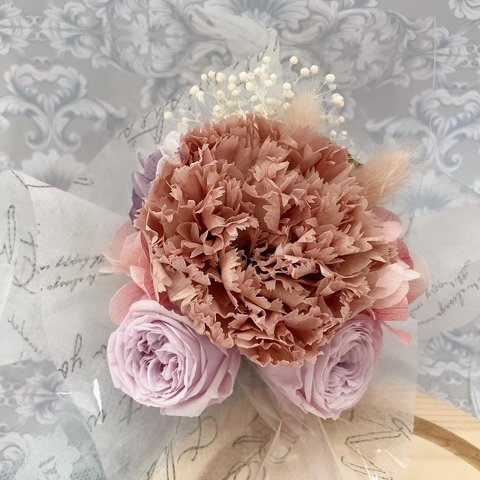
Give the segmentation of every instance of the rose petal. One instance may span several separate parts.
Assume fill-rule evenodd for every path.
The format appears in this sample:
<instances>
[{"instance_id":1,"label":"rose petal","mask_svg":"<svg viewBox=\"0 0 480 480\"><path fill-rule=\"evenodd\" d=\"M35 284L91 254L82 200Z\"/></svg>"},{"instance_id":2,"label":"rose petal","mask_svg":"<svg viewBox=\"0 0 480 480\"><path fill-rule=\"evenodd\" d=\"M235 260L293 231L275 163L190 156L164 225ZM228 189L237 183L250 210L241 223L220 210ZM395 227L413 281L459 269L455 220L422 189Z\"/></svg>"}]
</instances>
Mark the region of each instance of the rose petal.
<instances>
[{"instance_id":1,"label":"rose petal","mask_svg":"<svg viewBox=\"0 0 480 480\"><path fill-rule=\"evenodd\" d=\"M344 409L350 408L359 401L364 393L373 374L380 352L382 341L382 332L380 323L369 315L362 313L342 325L335 333L330 343L322 347L314 363L306 362L301 366L295 368L290 365L268 366L259 369L260 373L276 393L286 398L306 412L316 415L323 419L330 418L336 419Z\"/></svg>"},{"instance_id":2,"label":"rose petal","mask_svg":"<svg viewBox=\"0 0 480 480\"><path fill-rule=\"evenodd\" d=\"M232 393L234 383L240 364L240 355L237 349L225 351L218 348L206 336L198 335L190 324L189 319L165 308L155 301L144 299L132 304L119 327L110 337L107 348L107 356L113 383L117 387L140 403L150 406L158 407L161 413L167 415L198 416L210 405L221 402ZM139 287L132 283L132 290Z\"/></svg>"}]
</instances>

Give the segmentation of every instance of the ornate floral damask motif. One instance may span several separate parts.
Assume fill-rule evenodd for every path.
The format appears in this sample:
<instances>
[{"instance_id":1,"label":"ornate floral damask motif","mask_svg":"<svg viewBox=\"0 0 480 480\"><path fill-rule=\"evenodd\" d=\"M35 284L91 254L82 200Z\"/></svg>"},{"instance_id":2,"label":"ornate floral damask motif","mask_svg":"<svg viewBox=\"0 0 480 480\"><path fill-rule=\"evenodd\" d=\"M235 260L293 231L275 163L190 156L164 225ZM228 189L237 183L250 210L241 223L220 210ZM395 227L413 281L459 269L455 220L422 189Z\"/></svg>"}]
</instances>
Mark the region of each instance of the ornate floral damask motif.
<instances>
[{"instance_id":1,"label":"ornate floral damask motif","mask_svg":"<svg viewBox=\"0 0 480 480\"><path fill-rule=\"evenodd\" d=\"M472 415L480 416L479 376L478 371L479 361L480 327L477 321L467 326L448 333L440 334L430 339L422 350L419 365L420 384L423 390L430 394L447 400L455 404L460 408L469 411Z\"/></svg>"},{"instance_id":2,"label":"ornate floral damask motif","mask_svg":"<svg viewBox=\"0 0 480 480\"><path fill-rule=\"evenodd\" d=\"M26 148L37 151L55 148L60 152L76 151L79 162L88 162L94 152L88 152L80 139L88 132L75 119L80 119L95 131L108 123L107 135L112 136L121 118L128 115L129 120L160 103L196 80L201 72L230 64L235 57L233 34L219 25L216 16L229 15L233 18L252 20L277 32L284 61L295 51L307 62L319 63L335 73L346 99L345 116L355 125L353 106L359 111L368 92L383 89L388 96L401 98L408 86L411 95L419 95L435 82L436 86L449 90L460 75L479 70L477 0L450 0L447 5L438 6L428 16L405 14L402 6L388 7L385 1L369 0L239 0L74 0L67 2L43 0L45 7L41 15L32 15L28 0L22 0L17 6L10 0L0 6L0 54L20 52L24 61L15 72L16 77L33 77L28 96L19 79L11 76L17 61L11 62L4 75L6 92L0 91L0 103L11 102L12 81L19 83L14 94L23 100L12 103L11 111L0 113L5 133L5 117L26 117L35 123L34 130L23 132ZM54 81L48 80L53 76L64 77L60 91L65 87L73 93L88 89L88 95L79 92L77 99L83 99L65 114L55 111L46 113L44 105L37 105L39 83L48 86L50 97ZM377 122L402 119L400 108L394 118L367 99L366 115ZM438 162L447 172L463 167L467 153L463 151L455 156ZM104 72L109 72L118 86L112 94L104 89ZM440 23L441 12L452 17L452 22ZM457 28L454 17L464 18L468 22ZM435 135L429 132L422 137L430 139ZM9 155L15 165L20 161Z\"/></svg>"},{"instance_id":3,"label":"ornate floral damask motif","mask_svg":"<svg viewBox=\"0 0 480 480\"><path fill-rule=\"evenodd\" d=\"M449 0L448 4L450 9L453 10L455 16L459 18L464 18L475 21L480 19L480 6L477 0Z\"/></svg>"},{"instance_id":4,"label":"ornate floral damask motif","mask_svg":"<svg viewBox=\"0 0 480 480\"><path fill-rule=\"evenodd\" d=\"M440 66L436 71L437 75L453 72L456 65L463 61L467 54L464 44L468 41L461 35L452 34L445 28L435 28L433 18L410 19L399 12L386 11L375 8L367 9L338 11L335 17L336 22L333 29L322 40L323 49L322 59L334 68L342 85L356 90L366 87L370 88L391 84L407 87L415 79L426 79L432 77L433 71L435 44L443 57L444 62L438 62Z\"/></svg>"},{"instance_id":5,"label":"ornate floral damask motif","mask_svg":"<svg viewBox=\"0 0 480 480\"><path fill-rule=\"evenodd\" d=\"M57 393L60 389L61 381L61 377L58 372L54 371L46 375L38 372L32 376L27 378L25 381L15 392L14 398L17 405L16 412L19 416L27 418L34 417L38 423L44 424L55 423L57 420L57 415L60 409L59 404L61 401Z\"/></svg>"},{"instance_id":6,"label":"ornate floral damask motif","mask_svg":"<svg viewBox=\"0 0 480 480\"><path fill-rule=\"evenodd\" d=\"M37 422L40 429L44 426L49 430L51 425L58 422L57 414L62 411L66 412L65 407L71 409L71 405L64 402L58 393L61 389L62 375L47 362L41 362L35 363L26 361L16 363L1 369L2 375L0 385L0 408L8 406L12 408L6 425L10 428L14 425L20 430L30 422Z\"/></svg>"},{"instance_id":7,"label":"ornate floral damask motif","mask_svg":"<svg viewBox=\"0 0 480 480\"><path fill-rule=\"evenodd\" d=\"M22 12L19 8L13 7L11 2L2 3L4 4L0 4L0 55L7 55L11 50L16 51L22 51L28 44L28 38L32 31L30 23L22 16Z\"/></svg>"},{"instance_id":8,"label":"ornate floral damask motif","mask_svg":"<svg viewBox=\"0 0 480 480\"><path fill-rule=\"evenodd\" d=\"M93 124L93 129L99 133L110 135L121 126L126 115L126 108L116 109L106 102L89 98L87 88L88 84L86 78L72 67L66 67L59 65L43 70L29 64L13 65L7 70L4 76L8 93L0 98L0 133L6 131L10 125L11 119L17 117L26 117L33 125L33 129L26 132L25 137L26 144L34 151L52 146L68 151L77 149L81 143L80 133L72 128L72 123L79 119L85 119Z\"/></svg>"},{"instance_id":9,"label":"ornate floral damask motif","mask_svg":"<svg viewBox=\"0 0 480 480\"><path fill-rule=\"evenodd\" d=\"M376 2L307 2L303 0L274 2L270 0L232 2L228 0L208 0L204 5L196 0L153 0L147 4L141 0L115 2L103 0L91 0L83 2L72 2L48 9L42 27L53 49L62 53L68 52L79 58L90 58L94 67L112 66L157 80L149 80L142 104L150 106L148 100L164 99L174 93L170 90L161 92L167 85L161 80L179 76L171 85L184 85L186 80L193 81L193 73L215 64L227 65L230 60L230 53L219 39L221 35L217 28L206 21L210 12L222 13L250 18L267 27L277 29L285 57L289 56L291 51L305 50L307 59L335 66L341 85L357 89L364 87L392 83L407 86L412 78L427 78L432 75L434 44L438 45L438 55L444 57L436 74L449 73L468 56L464 44L468 41L465 37L449 33L447 29L435 29L433 18L411 19L398 12L375 8ZM152 88L160 89L159 94L152 93Z\"/></svg>"},{"instance_id":10,"label":"ornate floral damask motif","mask_svg":"<svg viewBox=\"0 0 480 480\"><path fill-rule=\"evenodd\" d=\"M211 64L215 57L224 58L228 61L228 50L221 40L217 27L210 26L201 15L196 14L196 8L203 6L200 0L152 0L148 2L141 0L87 0L83 2L69 2L61 6L53 6L45 11L45 18L42 28L53 49L62 53L68 52L79 58L90 58L93 66L97 68L111 66L146 77L170 77L181 72L185 73Z\"/></svg>"},{"instance_id":11,"label":"ornate floral damask motif","mask_svg":"<svg viewBox=\"0 0 480 480\"><path fill-rule=\"evenodd\" d=\"M0 475L6 475L1 478L13 478L17 480L42 480L46 478L53 478L68 479L72 473L75 464L80 458L80 452L74 447L69 445L67 436L60 428L45 436L34 436L27 434L22 435L15 432L8 433L0 439L0 451L3 455L0 461ZM7 477L8 473L15 476Z\"/></svg>"},{"instance_id":12,"label":"ornate floral damask motif","mask_svg":"<svg viewBox=\"0 0 480 480\"><path fill-rule=\"evenodd\" d=\"M75 180L82 174L85 169L85 164L78 162L72 154L61 154L56 150L52 149L45 153L41 152L34 152L31 158L22 162L22 171L31 176L45 183L64 190L68 190Z\"/></svg>"},{"instance_id":13,"label":"ornate floral damask motif","mask_svg":"<svg viewBox=\"0 0 480 480\"><path fill-rule=\"evenodd\" d=\"M63 384L63 376L48 362L23 361L0 368L0 480L45 480L49 479L74 480L104 480L104 476L93 445L81 415L70 400Z\"/></svg>"},{"instance_id":14,"label":"ornate floral damask motif","mask_svg":"<svg viewBox=\"0 0 480 480\"><path fill-rule=\"evenodd\" d=\"M463 206L465 203L464 199L459 195L458 187L452 179L434 169L429 169L421 173L420 172L413 175L409 184L400 192L396 198L399 210L398 214L403 214L410 217L420 214L439 212L448 208L459 207Z\"/></svg>"},{"instance_id":15,"label":"ornate floral damask motif","mask_svg":"<svg viewBox=\"0 0 480 480\"><path fill-rule=\"evenodd\" d=\"M426 148L418 153L426 163L437 167L450 174L462 166L462 142L467 141L480 142L480 92L476 90L457 87L448 89L442 88L434 90L428 89L411 99L408 116L401 118L388 118L378 121L368 120L366 127L371 132L379 132L393 138L420 139Z\"/></svg>"},{"instance_id":16,"label":"ornate floral damask motif","mask_svg":"<svg viewBox=\"0 0 480 480\"><path fill-rule=\"evenodd\" d=\"M250 18L263 25L282 30L286 28L298 29L301 21L309 17L308 0L302 0L291 1L287 0L240 0L236 2L232 2L229 0L208 0L205 4L206 8L214 10L220 13L225 13L243 16Z\"/></svg>"}]
</instances>

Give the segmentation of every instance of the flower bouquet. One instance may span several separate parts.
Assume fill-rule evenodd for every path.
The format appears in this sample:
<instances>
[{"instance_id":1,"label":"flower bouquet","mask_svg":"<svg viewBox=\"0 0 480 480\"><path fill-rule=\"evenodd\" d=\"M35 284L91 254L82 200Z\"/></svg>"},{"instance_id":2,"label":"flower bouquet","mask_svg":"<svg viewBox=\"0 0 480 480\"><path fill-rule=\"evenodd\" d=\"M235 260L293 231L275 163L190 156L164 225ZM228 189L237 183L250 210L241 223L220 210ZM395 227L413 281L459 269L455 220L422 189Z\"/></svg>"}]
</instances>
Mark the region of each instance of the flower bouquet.
<instances>
[{"instance_id":1,"label":"flower bouquet","mask_svg":"<svg viewBox=\"0 0 480 480\"><path fill-rule=\"evenodd\" d=\"M58 478L73 478L77 467L99 471L98 478L134 479L400 478L407 465L415 387L415 321L409 318L409 306L426 289L427 268L402 239L402 221L395 213L395 192L414 188L409 178L408 154L396 146L384 147L369 159L355 156L342 113L344 99L337 90L335 76L292 55L287 75L281 71L276 44L225 71L206 71L188 91L133 123L93 161L87 173L67 194L13 171L0 177L6 198L13 199L6 208L0 305L11 332L1 338L2 364L15 364L20 370L41 367L60 376L54 392L38 401L62 424L48 440L59 453L54 466L47 463L40 447L20 431L9 468L21 479L34 478L32 472L56 471ZM429 301L416 305L417 317L435 310ZM135 150L142 168L131 176ZM420 246L413 223L404 222ZM464 302L473 299L464 291Z\"/></svg>"},{"instance_id":2,"label":"flower bouquet","mask_svg":"<svg viewBox=\"0 0 480 480\"><path fill-rule=\"evenodd\" d=\"M129 222L120 228L106 255L112 267L107 271L127 274L132 280L117 291L110 304L110 316L120 326L110 337L107 352L113 384L142 404L159 407L161 414L198 416L211 404L223 402L232 392L242 356L277 391L303 410L324 419L335 418L358 402L372 377L382 345L382 325L408 319L408 304L420 294L424 285L405 244L399 238L403 226L393 213L377 205L406 175L406 155L397 150L384 152L365 166L354 160L345 149L323 133L322 102L341 108L343 101L339 93L330 94L335 80L332 74L306 85L302 79L320 74L318 66L300 67L297 79L277 87L278 75L270 70L271 56L260 56L256 67L227 75L212 71L188 92L201 114L182 109L178 130L171 131L156 151L141 159L142 171L135 173ZM173 112L164 110L163 119L173 119ZM331 114L329 120L338 125L342 119ZM294 56L289 61L294 65L299 61Z\"/></svg>"}]
</instances>

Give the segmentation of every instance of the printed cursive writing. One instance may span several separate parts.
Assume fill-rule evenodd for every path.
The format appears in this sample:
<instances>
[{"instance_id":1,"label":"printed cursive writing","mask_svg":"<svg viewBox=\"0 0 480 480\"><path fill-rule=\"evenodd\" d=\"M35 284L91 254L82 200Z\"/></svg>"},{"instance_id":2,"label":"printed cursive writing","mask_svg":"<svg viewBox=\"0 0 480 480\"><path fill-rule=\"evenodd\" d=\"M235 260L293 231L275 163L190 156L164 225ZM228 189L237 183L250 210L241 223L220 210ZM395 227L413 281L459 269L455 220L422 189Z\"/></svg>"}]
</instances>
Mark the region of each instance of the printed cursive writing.
<instances>
[{"instance_id":1,"label":"printed cursive writing","mask_svg":"<svg viewBox=\"0 0 480 480\"><path fill-rule=\"evenodd\" d=\"M16 331L21 338L35 353L40 354L42 353L42 350L36 346L32 339L25 333L25 328L26 320L23 320L21 323L16 321L15 316L16 315L12 315L7 321L10 326Z\"/></svg>"},{"instance_id":2,"label":"printed cursive writing","mask_svg":"<svg viewBox=\"0 0 480 480\"><path fill-rule=\"evenodd\" d=\"M7 264L15 266L13 285L26 291L31 294L36 293L32 290L31 285L37 273L37 246L30 231L23 236L19 236L18 231L16 217L16 209L14 205L10 205L7 210L6 215L6 226L5 237L0 247L0 257L5 256Z\"/></svg>"},{"instance_id":3,"label":"printed cursive writing","mask_svg":"<svg viewBox=\"0 0 480 480\"><path fill-rule=\"evenodd\" d=\"M136 403L135 403L133 399L127 395L123 395L119 401L119 405L121 405L126 399L127 408L127 412L125 416L120 419L120 422L126 422L128 426L129 425L133 415L133 414L140 410L141 410L142 406Z\"/></svg>"},{"instance_id":4,"label":"printed cursive writing","mask_svg":"<svg viewBox=\"0 0 480 480\"><path fill-rule=\"evenodd\" d=\"M96 274L89 274L85 276L68 279L63 279L61 275L58 276L55 281L46 287L49 291L66 288L72 293L73 293L78 286L83 283L87 283L90 288L96 280Z\"/></svg>"},{"instance_id":5,"label":"printed cursive writing","mask_svg":"<svg viewBox=\"0 0 480 480\"><path fill-rule=\"evenodd\" d=\"M75 369L82 369L83 361L81 357L81 352L83 340L81 334L77 334L75 338L73 353L72 357L68 360L65 360L62 364L62 366L58 369L62 374L65 380L69 375L69 374L75 372Z\"/></svg>"}]
</instances>

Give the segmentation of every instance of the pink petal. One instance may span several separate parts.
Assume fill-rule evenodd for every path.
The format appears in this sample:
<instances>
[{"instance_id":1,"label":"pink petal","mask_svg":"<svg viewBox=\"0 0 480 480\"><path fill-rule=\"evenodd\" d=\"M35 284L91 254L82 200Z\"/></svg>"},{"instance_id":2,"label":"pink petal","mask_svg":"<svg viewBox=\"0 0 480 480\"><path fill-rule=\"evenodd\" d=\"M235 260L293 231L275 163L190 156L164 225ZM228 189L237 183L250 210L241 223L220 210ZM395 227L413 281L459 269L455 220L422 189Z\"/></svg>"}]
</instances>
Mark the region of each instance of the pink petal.
<instances>
[{"instance_id":1,"label":"pink petal","mask_svg":"<svg viewBox=\"0 0 480 480\"><path fill-rule=\"evenodd\" d=\"M413 264L415 269L420 275L418 278L414 279L409 282L409 291L407 297L409 303L411 303L415 300L424 292L429 281L429 273L427 265L423 258L416 254L412 253L413 260Z\"/></svg>"},{"instance_id":2,"label":"pink petal","mask_svg":"<svg viewBox=\"0 0 480 480\"><path fill-rule=\"evenodd\" d=\"M132 279L134 283L138 285L150 299L156 299L155 291L154 289L152 277L149 270L144 269L146 268L136 266L132 266L130 269L130 274Z\"/></svg>"},{"instance_id":3,"label":"pink petal","mask_svg":"<svg viewBox=\"0 0 480 480\"><path fill-rule=\"evenodd\" d=\"M138 265L147 269L150 270L150 256L149 247L146 239L144 235L140 235L139 238L141 246L143 253L144 254L139 256L139 260Z\"/></svg>"},{"instance_id":4,"label":"pink petal","mask_svg":"<svg viewBox=\"0 0 480 480\"><path fill-rule=\"evenodd\" d=\"M409 312L408 309L408 302L405 296L400 302L392 306L384 308L374 309L376 319L383 322L386 321L403 321L407 320Z\"/></svg>"},{"instance_id":5,"label":"pink petal","mask_svg":"<svg viewBox=\"0 0 480 480\"><path fill-rule=\"evenodd\" d=\"M398 239L397 242L397 249L399 258L412 269L413 269L413 262L408 248L406 244L402 240Z\"/></svg>"},{"instance_id":6,"label":"pink petal","mask_svg":"<svg viewBox=\"0 0 480 480\"><path fill-rule=\"evenodd\" d=\"M110 300L109 309L110 317L113 323L120 324L123 320L128 312L129 309L132 304L146 296L144 291L134 282L129 282L119 289Z\"/></svg>"},{"instance_id":7,"label":"pink petal","mask_svg":"<svg viewBox=\"0 0 480 480\"><path fill-rule=\"evenodd\" d=\"M410 344L412 340L412 337L410 333L390 326L390 325L384 323L385 328L387 329L404 343L406 344Z\"/></svg>"},{"instance_id":8,"label":"pink petal","mask_svg":"<svg viewBox=\"0 0 480 480\"><path fill-rule=\"evenodd\" d=\"M126 239L135 232L135 231L132 225L129 221L121 225L116 232L112 241L106 248L104 254L107 259L110 263L112 267L109 271L121 273L126 273L128 270L123 263L121 259L125 245Z\"/></svg>"},{"instance_id":9,"label":"pink petal","mask_svg":"<svg viewBox=\"0 0 480 480\"><path fill-rule=\"evenodd\" d=\"M381 299L388 297L396 292L405 280L404 275L405 270L401 263L397 262L397 263L389 265L376 272L372 272L377 276L374 279L374 298ZM392 305L398 302L393 302L386 306ZM373 273L371 277L374 277Z\"/></svg>"},{"instance_id":10,"label":"pink petal","mask_svg":"<svg viewBox=\"0 0 480 480\"><path fill-rule=\"evenodd\" d=\"M392 242L396 240L401 235L402 231L402 225L399 217L392 212L383 208L378 207L373 210L377 216L383 223L382 227L383 229L384 237L387 242Z\"/></svg>"},{"instance_id":11,"label":"pink petal","mask_svg":"<svg viewBox=\"0 0 480 480\"><path fill-rule=\"evenodd\" d=\"M407 295L409 291L409 283L404 281L405 282L401 282L397 289L391 294L385 297L379 299L375 301L372 307L376 310L389 308L394 306L401 302Z\"/></svg>"},{"instance_id":12,"label":"pink petal","mask_svg":"<svg viewBox=\"0 0 480 480\"><path fill-rule=\"evenodd\" d=\"M386 222L383 222L382 227L385 241L390 242L392 242L396 240L401 235L402 231L402 226L400 222L394 221L390 221Z\"/></svg>"},{"instance_id":13,"label":"pink petal","mask_svg":"<svg viewBox=\"0 0 480 480\"><path fill-rule=\"evenodd\" d=\"M381 220L385 222L394 222L401 223L399 218L397 215L390 211L386 209L380 207L376 207L374 211L377 217Z\"/></svg>"}]
</instances>

